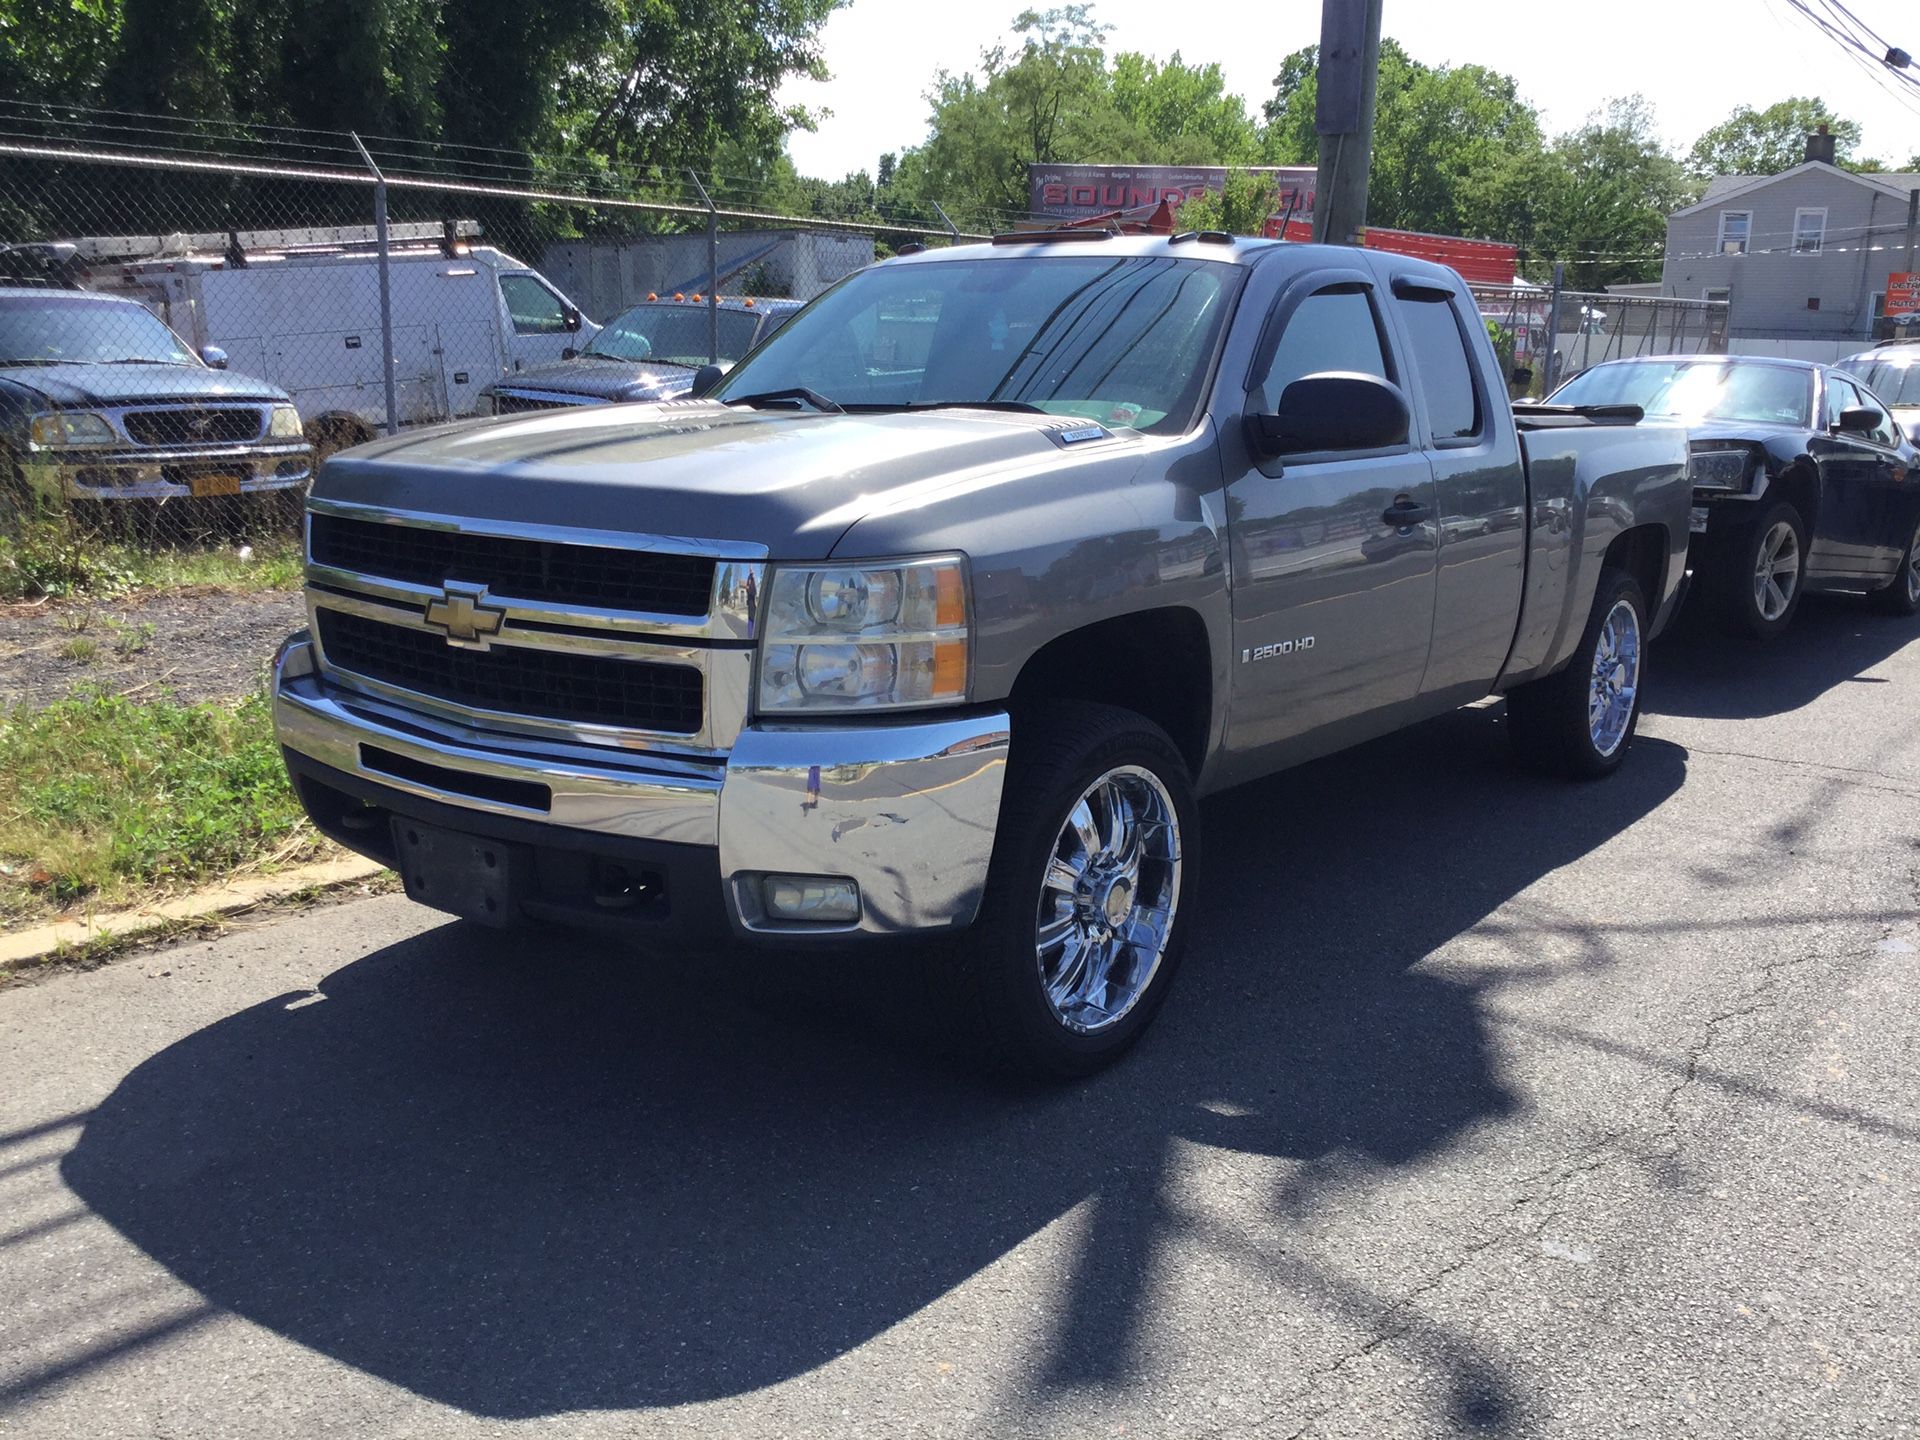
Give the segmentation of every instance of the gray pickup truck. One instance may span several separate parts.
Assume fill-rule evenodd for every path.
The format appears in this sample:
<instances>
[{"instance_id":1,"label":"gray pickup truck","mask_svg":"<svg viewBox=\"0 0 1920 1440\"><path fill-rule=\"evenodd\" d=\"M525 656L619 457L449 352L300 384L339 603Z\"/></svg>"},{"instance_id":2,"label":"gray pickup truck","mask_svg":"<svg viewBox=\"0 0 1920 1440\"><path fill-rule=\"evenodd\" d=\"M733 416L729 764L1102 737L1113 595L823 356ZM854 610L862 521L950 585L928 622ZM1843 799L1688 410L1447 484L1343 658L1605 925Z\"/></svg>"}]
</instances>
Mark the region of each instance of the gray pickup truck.
<instances>
[{"instance_id":1,"label":"gray pickup truck","mask_svg":"<svg viewBox=\"0 0 1920 1440\"><path fill-rule=\"evenodd\" d=\"M300 798L322 831L395 867L415 900L490 923L525 920L665 942L716 929L769 948L943 935L922 957L931 983L1001 1061L1056 1075L1096 1069L1137 1037L1164 999L1192 921L1199 797L1498 693L1521 759L1580 777L1618 766L1637 724L1644 648L1677 605L1691 502L1684 433L1623 410L1514 412L1475 306L1454 271L1397 255L1196 235L1129 237L1071 232L904 256L856 273L814 302L704 396L647 406L555 412L413 433L334 456L308 502L309 628L281 648L274 677L277 733Z\"/></svg>"}]
</instances>

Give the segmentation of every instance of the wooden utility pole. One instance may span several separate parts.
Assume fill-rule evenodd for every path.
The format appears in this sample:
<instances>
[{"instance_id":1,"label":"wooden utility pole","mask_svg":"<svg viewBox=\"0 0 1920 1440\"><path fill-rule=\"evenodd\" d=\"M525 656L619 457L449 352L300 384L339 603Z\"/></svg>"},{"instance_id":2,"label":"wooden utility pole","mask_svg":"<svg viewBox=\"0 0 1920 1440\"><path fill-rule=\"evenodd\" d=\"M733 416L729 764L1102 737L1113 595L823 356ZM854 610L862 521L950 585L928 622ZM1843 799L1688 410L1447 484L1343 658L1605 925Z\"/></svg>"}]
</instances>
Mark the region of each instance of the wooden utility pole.
<instances>
[{"instance_id":1,"label":"wooden utility pole","mask_svg":"<svg viewBox=\"0 0 1920 1440\"><path fill-rule=\"evenodd\" d=\"M1323 0L1322 28L1318 59L1316 126L1319 148L1313 232L1315 242L1360 245L1366 222L1383 0Z\"/></svg>"}]
</instances>

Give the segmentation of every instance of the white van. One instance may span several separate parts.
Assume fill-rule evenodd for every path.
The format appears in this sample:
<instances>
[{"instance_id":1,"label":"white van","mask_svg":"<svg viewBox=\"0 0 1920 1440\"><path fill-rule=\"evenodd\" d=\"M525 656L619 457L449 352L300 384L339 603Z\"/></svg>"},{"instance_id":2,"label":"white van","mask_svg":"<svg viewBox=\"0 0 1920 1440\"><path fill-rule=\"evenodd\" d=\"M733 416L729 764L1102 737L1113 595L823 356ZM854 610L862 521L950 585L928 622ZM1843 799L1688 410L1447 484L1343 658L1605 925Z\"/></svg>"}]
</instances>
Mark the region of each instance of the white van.
<instances>
[{"instance_id":1,"label":"white van","mask_svg":"<svg viewBox=\"0 0 1920 1440\"><path fill-rule=\"evenodd\" d=\"M371 226L155 237L103 237L70 242L90 271L89 288L137 297L191 343L223 350L234 370L270 380L291 395L311 440L322 453L378 434L386 420L376 245ZM470 242L479 226L472 223L395 225L390 231L389 270L399 423L408 425L472 415L479 392L504 376L566 357L600 329L538 272L500 250Z\"/></svg>"}]
</instances>

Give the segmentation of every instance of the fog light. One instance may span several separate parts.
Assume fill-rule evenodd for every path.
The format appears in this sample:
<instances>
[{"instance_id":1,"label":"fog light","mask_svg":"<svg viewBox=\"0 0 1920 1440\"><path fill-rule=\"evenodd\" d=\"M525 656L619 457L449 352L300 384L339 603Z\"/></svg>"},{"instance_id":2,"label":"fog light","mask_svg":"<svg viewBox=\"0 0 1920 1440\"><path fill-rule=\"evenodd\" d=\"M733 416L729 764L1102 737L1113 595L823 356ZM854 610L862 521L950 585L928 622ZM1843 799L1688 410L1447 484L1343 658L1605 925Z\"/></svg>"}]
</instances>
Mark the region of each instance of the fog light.
<instances>
[{"instance_id":1,"label":"fog light","mask_svg":"<svg viewBox=\"0 0 1920 1440\"><path fill-rule=\"evenodd\" d=\"M826 877L787 876L768 876L763 880L762 891L766 911L770 918L795 921L851 923L859 918L860 906L857 884L851 880Z\"/></svg>"}]
</instances>

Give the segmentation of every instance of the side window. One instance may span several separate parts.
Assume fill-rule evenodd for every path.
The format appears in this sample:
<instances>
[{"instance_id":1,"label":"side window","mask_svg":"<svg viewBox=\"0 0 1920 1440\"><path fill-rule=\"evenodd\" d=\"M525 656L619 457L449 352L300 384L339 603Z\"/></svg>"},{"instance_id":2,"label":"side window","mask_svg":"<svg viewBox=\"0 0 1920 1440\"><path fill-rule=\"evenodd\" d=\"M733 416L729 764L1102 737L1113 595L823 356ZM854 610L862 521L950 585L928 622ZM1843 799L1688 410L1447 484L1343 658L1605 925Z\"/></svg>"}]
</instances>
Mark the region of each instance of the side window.
<instances>
[{"instance_id":1,"label":"side window","mask_svg":"<svg viewBox=\"0 0 1920 1440\"><path fill-rule=\"evenodd\" d=\"M1751 210L1724 210L1719 213L1718 253L1725 255L1745 255L1748 251L1751 223Z\"/></svg>"},{"instance_id":2,"label":"side window","mask_svg":"<svg viewBox=\"0 0 1920 1440\"><path fill-rule=\"evenodd\" d=\"M1861 437L1873 443L1892 448L1898 445L1898 438L1884 404L1872 394L1861 391L1849 380L1830 374L1827 381L1825 413L1825 424L1830 429L1837 423L1842 410L1856 406L1866 406L1879 410L1882 418L1872 430L1862 433Z\"/></svg>"},{"instance_id":3,"label":"side window","mask_svg":"<svg viewBox=\"0 0 1920 1440\"><path fill-rule=\"evenodd\" d=\"M1842 410L1861 403L1857 392L1850 382L1833 373L1829 373L1825 380L1822 424L1830 433L1838 423Z\"/></svg>"},{"instance_id":4,"label":"side window","mask_svg":"<svg viewBox=\"0 0 1920 1440\"><path fill-rule=\"evenodd\" d=\"M1368 292L1360 287L1337 287L1310 295L1296 307L1289 318L1261 386L1264 411L1273 414L1287 385L1305 376L1328 371L1358 372L1391 379L1378 324Z\"/></svg>"},{"instance_id":5,"label":"side window","mask_svg":"<svg viewBox=\"0 0 1920 1440\"><path fill-rule=\"evenodd\" d=\"M1396 297L1394 304L1410 338L1410 361L1424 394L1434 441L1441 444L1472 439L1481 433L1482 418L1474 368L1452 304L1443 298Z\"/></svg>"},{"instance_id":6,"label":"side window","mask_svg":"<svg viewBox=\"0 0 1920 1440\"><path fill-rule=\"evenodd\" d=\"M565 308L557 295L534 277L520 274L501 274L498 280L516 333L526 335L548 335L566 333L568 329Z\"/></svg>"}]
</instances>

